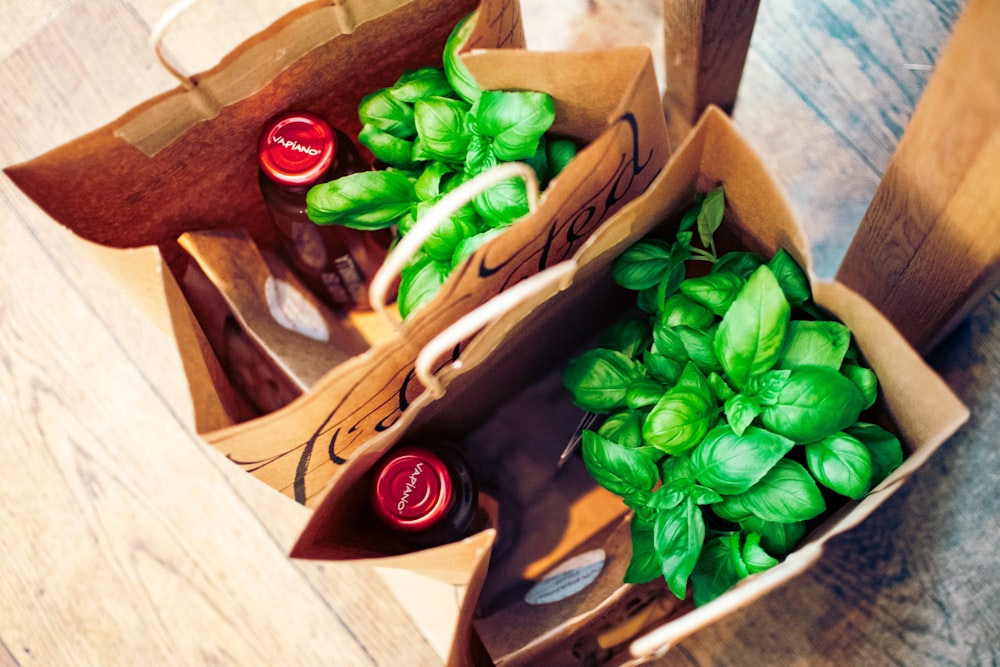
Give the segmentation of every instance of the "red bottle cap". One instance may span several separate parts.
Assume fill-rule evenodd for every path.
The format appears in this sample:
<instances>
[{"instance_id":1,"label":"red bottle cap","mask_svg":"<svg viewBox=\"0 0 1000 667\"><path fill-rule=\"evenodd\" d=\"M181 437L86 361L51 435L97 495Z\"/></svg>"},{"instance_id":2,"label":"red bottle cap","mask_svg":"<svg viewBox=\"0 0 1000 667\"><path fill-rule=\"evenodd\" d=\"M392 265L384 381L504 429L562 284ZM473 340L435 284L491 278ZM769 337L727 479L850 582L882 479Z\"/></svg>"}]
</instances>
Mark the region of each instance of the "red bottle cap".
<instances>
[{"instance_id":1,"label":"red bottle cap","mask_svg":"<svg viewBox=\"0 0 1000 667\"><path fill-rule=\"evenodd\" d=\"M307 112L290 112L274 118L265 125L259 139L258 150L258 160L261 168L268 177L281 185L296 186L310 185L320 179L330 167L336 151L336 136L331 126L317 115Z\"/></svg>"},{"instance_id":2,"label":"red bottle cap","mask_svg":"<svg viewBox=\"0 0 1000 667\"><path fill-rule=\"evenodd\" d=\"M429 528L447 514L453 494L453 483L447 467L443 460L434 453L414 447L405 447L396 452L376 468L373 489L373 503L376 513L391 527L405 531L420 531Z\"/></svg>"}]
</instances>

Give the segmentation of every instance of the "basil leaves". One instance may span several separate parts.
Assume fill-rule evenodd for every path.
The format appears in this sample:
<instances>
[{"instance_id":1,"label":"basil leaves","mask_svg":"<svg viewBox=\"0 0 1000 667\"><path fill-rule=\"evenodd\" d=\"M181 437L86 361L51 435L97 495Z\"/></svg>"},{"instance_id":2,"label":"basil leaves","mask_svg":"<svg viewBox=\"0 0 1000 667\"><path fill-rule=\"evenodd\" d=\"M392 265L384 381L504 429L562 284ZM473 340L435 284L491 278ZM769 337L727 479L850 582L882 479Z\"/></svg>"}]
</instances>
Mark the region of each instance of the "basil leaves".
<instances>
[{"instance_id":1,"label":"basil leaves","mask_svg":"<svg viewBox=\"0 0 1000 667\"><path fill-rule=\"evenodd\" d=\"M474 25L474 14L456 24L443 50L443 67L426 67L404 72L392 86L371 93L360 102L357 113L362 126L357 140L376 157L380 170L357 173L311 187L307 197L308 216L317 224L337 224L356 229L373 230L395 227L401 237L442 197L460 184L501 163L521 160L533 168L542 188L572 160L578 149L573 141L548 134L555 119L555 105L549 94L532 91L482 91L457 55ZM452 270L479 247L529 211L527 193L523 182L513 178L487 189L435 233L402 272L397 300L403 318L434 297Z\"/></svg>"},{"instance_id":2,"label":"basil leaves","mask_svg":"<svg viewBox=\"0 0 1000 667\"><path fill-rule=\"evenodd\" d=\"M782 249L769 259L743 250L719 255L713 239L726 213L722 187L697 197L694 205L681 218L675 239L647 238L624 250L611 269L616 283L636 293L636 309L606 329L598 344L564 366L563 382L578 407L606 416L598 430L583 432L583 458L590 475L632 508L632 559L624 579L637 584L662 576L679 599L691 594L698 605L714 599L746 577L775 565L835 503L859 499L903 462L900 442L891 432L860 418L877 399L878 379L861 361L847 326L824 316L812 301L808 279L793 257ZM691 270L706 261L710 270Z\"/></svg>"}]
</instances>

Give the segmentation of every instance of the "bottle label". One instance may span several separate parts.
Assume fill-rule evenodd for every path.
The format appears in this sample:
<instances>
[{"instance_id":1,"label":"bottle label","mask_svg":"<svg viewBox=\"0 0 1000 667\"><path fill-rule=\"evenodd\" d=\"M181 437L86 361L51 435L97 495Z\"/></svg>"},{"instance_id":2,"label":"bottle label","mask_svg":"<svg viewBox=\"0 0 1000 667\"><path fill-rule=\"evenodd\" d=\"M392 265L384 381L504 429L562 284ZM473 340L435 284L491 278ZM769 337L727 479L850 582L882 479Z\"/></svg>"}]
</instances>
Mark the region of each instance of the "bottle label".
<instances>
[{"instance_id":1,"label":"bottle label","mask_svg":"<svg viewBox=\"0 0 1000 667\"><path fill-rule=\"evenodd\" d=\"M272 318L279 324L285 328L317 341L324 342L330 342L330 331L318 309L308 301L301 291L287 282L273 277L268 277L265 283L265 296Z\"/></svg>"},{"instance_id":2,"label":"bottle label","mask_svg":"<svg viewBox=\"0 0 1000 667\"><path fill-rule=\"evenodd\" d=\"M292 240L296 254L305 266L317 272L323 270L327 265L327 255L324 243L320 232L315 224L310 222L294 222L291 226Z\"/></svg>"},{"instance_id":3,"label":"bottle label","mask_svg":"<svg viewBox=\"0 0 1000 667\"><path fill-rule=\"evenodd\" d=\"M351 303L362 303L368 299L367 286L356 262L351 255L347 254L336 258L333 263L334 268L336 273L339 277L343 287L347 291Z\"/></svg>"},{"instance_id":4,"label":"bottle label","mask_svg":"<svg viewBox=\"0 0 1000 667\"><path fill-rule=\"evenodd\" d=\"M585 589L595 581L603 569L606 561L606 552L599 548L582 553L567 560L547 574L526 593L525 602L532 605L549 604L563 600Z\"/></svg>"}]
</instances>

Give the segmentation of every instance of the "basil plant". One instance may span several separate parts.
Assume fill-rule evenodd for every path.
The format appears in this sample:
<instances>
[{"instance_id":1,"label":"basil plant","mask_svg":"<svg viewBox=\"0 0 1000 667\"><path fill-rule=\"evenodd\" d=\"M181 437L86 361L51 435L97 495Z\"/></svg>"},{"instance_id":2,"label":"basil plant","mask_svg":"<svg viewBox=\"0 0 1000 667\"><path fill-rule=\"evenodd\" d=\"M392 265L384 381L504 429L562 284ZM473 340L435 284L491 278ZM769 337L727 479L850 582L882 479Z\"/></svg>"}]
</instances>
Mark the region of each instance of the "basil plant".
<instances>
[{"instance_id":1,"label":"basil plant","mask_svg":"<svg viewBox=\"0 0 1000 667\"><path fill-rule=\"evenodd\" d=\"M612 266L615 282L636 293L636 310L606 330L596 346L571 361L564 369L563 382L578 407L605 417L599 428L583 432L582 453L585 466L596 481L620 497L631 510L632 559L624 579L636 584L662 577L678 599L691 594L696 606L709 602L746 577L776 565L829 509L828 503L860 499L902 462L902 448L896 436L861 416L876 400L879 386L874 372L864 365L848 327L825 316L813 302L808 279L793 257L782 249L769 259L745 250L718 255L712 237L724 219L723 187L700 196L683 218L674 241L646 238L626 250ZM693 262L708 262L709 271L689 272Z\"/></svg>"},{"instance_id":2,"label":"basil plant","mask_svg":"<svg viewBox=\"0 0 1000 667\"><path fill-rule=\"evenodd\" d=\"M360 102L358 112L362 127L357 140L370 150L382 168L353 174L311 187L307 197L308 216L318 225L337 224L364 231L395 227L400 237L444 195L465 181L503 162L521 161L533 167L542 188L577 154L574 142L548 135L555 118L554 100L547 93L530 91L482 91L457 55L474 24L472 14L456 25L444 48L443 67L425 67L403 73L393 86L370 93ZM480 246L528 212L528 196L522 180L510 179L484 191L436 231L402 272L397 302L403 318L434 297L453 269Z\"/></svg>"}]
</instances>

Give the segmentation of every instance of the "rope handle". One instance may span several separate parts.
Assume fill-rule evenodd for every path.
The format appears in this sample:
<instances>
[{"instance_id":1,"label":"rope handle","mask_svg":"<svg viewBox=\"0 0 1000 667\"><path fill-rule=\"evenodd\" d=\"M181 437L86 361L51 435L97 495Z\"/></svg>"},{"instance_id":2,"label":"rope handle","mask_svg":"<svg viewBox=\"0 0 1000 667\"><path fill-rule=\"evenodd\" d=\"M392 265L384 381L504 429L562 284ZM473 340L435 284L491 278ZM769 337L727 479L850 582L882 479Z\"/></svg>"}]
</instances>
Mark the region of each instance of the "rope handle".
<instances>
[{"instance_id":1,"label":"rope handle","mask_svg":"<svg viewBox=\"0 0 1000 667\"><path fill-rule=\"evenodd\" d=\"M428 342L417 356L414 369L416 377L435 399L443 395L444 387L432 368L438 359L459 344L509 312L532 296L541 292L553 285L565 284L573 275L577 267L573 260L565 260L523 280L461 317ZM462 366L462 359L457 359L450 367L459 370Z\"/></svg>"},{"instance_id":2,"label":"rope handle","mask_svg":"<svg viewBox=\"0 0 1000 667\"><path fill-rule=\"evenodd\" d=\"M168 28L178 17L193 6L198 0L175 0L154 24L150 32L149 43L161 65L173 76L177 79L186 90L193 90L196 84L192 78L176 63L167 56L163 49L163 39Z\"/></svg>"},{"instance_id":3,"label":"rope handle","mask_svg":"<svg viewBox=\"0 0 1000 667\"><path fill-rule=\"evenodd\" d=\"M372 279L369 289L369 298L372 309L396 328L400 324L390 315L387 304L387 295L392 285L403 269L435 230L480 193L497 184L512 178L521 177L526 185L529 213L534 213L538 206L539 194L539 184L534 170L525 163L511 162L499 165L481 173L447 193L416 222L389 253Z\"/></svg>"}]
</instances>

